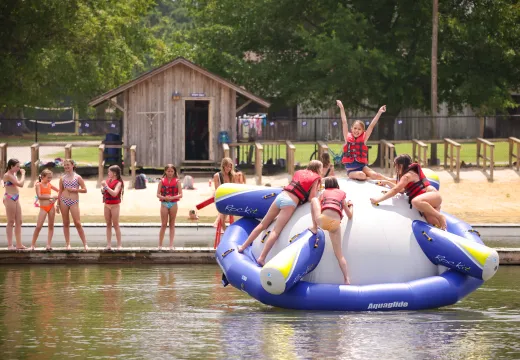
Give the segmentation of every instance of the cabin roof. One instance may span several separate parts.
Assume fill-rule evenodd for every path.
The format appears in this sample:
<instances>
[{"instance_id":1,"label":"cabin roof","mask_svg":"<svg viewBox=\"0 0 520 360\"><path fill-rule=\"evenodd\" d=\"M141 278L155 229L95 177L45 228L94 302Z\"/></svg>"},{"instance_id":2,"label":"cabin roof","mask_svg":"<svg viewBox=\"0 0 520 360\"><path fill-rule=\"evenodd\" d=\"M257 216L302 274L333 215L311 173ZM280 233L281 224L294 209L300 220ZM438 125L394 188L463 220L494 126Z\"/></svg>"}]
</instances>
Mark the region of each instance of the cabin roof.
<instances>
[{"instance_id":1,"label":"cabin roof","mask_svg":"<svg viewBox=\"0 0 520 360\"><path fill-rule=\"evenodd\" d=\"M201 73L219 83L234 90L243 96L265 107L270 107L271 104L267 101L257 96L237 85L205 69L182 57L178 57L172 61L154 69L147 71L136 78L122 85L96 97L89 102L89 106L96 106L118 95L124 91L146 80L151 77L179 64L182 64Z\"/></svg>"}]
</instances>

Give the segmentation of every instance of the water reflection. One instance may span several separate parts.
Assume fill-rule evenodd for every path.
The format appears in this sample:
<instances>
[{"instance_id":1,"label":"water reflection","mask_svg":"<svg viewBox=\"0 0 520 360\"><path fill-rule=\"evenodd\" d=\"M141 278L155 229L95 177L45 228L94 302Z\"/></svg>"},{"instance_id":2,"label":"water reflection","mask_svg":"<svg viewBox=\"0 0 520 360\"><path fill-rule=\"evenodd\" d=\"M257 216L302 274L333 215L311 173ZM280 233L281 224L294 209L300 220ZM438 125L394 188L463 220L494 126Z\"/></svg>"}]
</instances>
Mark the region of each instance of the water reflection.
<instances>
[{"instance_id":1,"label":"water reflection","mask_svg":"<svg viewBox=\"0 0 520 360\"><path fill-rule=\"evenodd\" d=\"M520 267L503 267L489 283L460 303L449 308L430 311L382 313L343 313L291 311L264 306L236 289L221 287L219 269L214 266L10 266L0 268L0 351L3 359L34 358L41 359L78 357L139 359L146 358L216 358L235 359L244 358L295 359L319 357L349 359L382 358L386 359L453 358L479 359L520 357Z\"/></svg>"}]
</instances>

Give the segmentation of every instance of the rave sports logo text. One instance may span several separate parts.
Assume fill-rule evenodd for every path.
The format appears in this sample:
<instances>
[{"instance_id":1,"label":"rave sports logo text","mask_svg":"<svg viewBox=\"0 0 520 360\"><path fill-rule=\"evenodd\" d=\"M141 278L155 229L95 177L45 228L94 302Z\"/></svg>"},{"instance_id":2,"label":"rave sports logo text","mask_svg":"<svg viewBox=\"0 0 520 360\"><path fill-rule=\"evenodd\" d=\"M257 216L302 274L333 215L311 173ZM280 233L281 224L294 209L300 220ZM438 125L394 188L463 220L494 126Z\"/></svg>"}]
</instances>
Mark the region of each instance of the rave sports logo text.
<instances>
[{"instance_id":1,"label":"rave sports logo text","mask_svg":"<svg viewBox=\"0 0 520 360\"><path fill-rule=\"evenodd\" d=\"M367 309L381 309L386 308L384 309L391 308L404 308L408 307L408 302L404 302L404 301L399 302L395 301L397 302L385 303L371 303L369 304Z\"/></svg>"}]
</instances>

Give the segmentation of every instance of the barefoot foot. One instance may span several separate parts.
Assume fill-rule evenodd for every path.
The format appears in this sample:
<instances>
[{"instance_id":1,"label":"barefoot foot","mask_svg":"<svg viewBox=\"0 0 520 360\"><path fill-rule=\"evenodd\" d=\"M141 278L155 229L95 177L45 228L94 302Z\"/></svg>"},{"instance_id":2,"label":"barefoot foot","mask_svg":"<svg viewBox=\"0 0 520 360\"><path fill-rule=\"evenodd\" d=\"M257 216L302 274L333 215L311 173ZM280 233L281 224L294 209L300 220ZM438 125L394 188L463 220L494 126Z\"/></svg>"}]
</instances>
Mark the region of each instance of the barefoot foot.
<instances>
[{"instance_id":1,"label":"barefoot foot","mask_svg":"<svg viewBox=\"0 0 520 360\"><path fill-rule=\"evenodd\" d=\"M10 246L8 246L8 250L16 250L16 247L12 245Z\"/></svg>"},{"instance_id":2,"label":"barefoot foot","mask_svg":"<svg viewBox=\"0 0 520 360\"><path fill-rule=\"evenodd\" d=\"M30 251L34 251L35 249L34 245L33 247L32 245L29 249Z\"/></svg>"},{"instance_id":3,"label":"barefoot foot","mask_svg":"<svg viewBox=\"0 0 520 360\"><path fill-rule=\"evenodd\" d=\"M64 249L68 250L71 250L71 248L70 244L65 246L67 247Z\"/></svg>"},{"instance_id":4,"label":"barefoot foot","mask_svg":"<svg viewBox=\"0 0 520 360\"><path fill-rule=\"evenodd\" d=\"M26 246L22 245L21 246L17 246L16 249L17 250L25 250L28 248Z\"/></svg>"}]
</instances>

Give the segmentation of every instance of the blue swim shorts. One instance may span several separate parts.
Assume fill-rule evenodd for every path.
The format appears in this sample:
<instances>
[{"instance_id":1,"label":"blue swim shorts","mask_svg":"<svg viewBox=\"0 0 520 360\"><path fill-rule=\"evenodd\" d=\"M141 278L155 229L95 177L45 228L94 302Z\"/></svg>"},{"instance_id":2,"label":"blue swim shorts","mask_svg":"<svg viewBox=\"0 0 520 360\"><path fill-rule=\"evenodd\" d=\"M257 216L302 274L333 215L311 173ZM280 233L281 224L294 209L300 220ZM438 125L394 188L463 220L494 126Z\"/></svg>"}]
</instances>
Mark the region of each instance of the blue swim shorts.
<instances>
[{"instance_id":1,"label":"blue swim shorts","mask_svg":"<svg viewBox=\"0 0 520 360\"><path fill-rule=\"evenodd\" d=\"M368 165L358 162L359 161L354 161L351 163L349 163L345 165L345 169L347 170L347 174L348 174L355 171L363 171L363 168Z\"/></svg>"},{"instance_id":2,"label":"blue swim shorts","mask_svg":"<svg viewBox=\"0 0 520 360\"><path fill-rule=\"evenodd\" d=\"M297 205L291 197L284 191L282 191L276 198L274 203L280 210L284 207L290 206L297 207Z\"/></svg>"}]
</instances>

